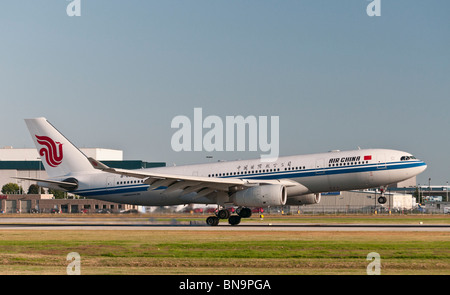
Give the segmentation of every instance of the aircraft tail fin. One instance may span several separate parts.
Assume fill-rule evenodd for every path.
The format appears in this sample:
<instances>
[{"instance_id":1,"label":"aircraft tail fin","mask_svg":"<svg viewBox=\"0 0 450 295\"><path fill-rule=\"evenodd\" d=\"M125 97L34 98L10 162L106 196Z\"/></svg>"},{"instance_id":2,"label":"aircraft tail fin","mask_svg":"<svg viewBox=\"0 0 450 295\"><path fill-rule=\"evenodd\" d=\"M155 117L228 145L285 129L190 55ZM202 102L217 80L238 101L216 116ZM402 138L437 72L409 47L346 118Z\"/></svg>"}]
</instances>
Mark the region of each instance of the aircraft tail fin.
<instances>
[{"instance_id":1,"label":"aircraft tail fin","mask_svg":"<svg viewBox=\"0 0 450 295\"><path fill-rule=\"evenodd\" d=\"M85 155L52 125L44 118L36 118L34 119L25 119L29 131L38 151L47 173L50 178L68 175L75 172L94 171L94 169Z\"/></svg>"}]
</instances>

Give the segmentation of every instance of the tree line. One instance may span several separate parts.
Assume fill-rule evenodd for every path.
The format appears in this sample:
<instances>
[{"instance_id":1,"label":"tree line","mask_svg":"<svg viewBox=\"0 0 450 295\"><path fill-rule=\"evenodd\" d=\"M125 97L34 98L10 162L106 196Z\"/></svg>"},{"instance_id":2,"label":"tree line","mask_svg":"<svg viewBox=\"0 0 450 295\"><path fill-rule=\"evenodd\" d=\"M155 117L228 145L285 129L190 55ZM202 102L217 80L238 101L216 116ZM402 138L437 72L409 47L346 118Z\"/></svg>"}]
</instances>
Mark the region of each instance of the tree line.
<instances>
[{"instance_id":1,"label":"tree line","mask_svg":"<svg viewBox=\"0 0 450 295\"><path fill-rule=\"evenodd\" d=\"M24 194L24 192L23 187L15 183L8 183L4 185L3 184L2 191L1 189L2 194ZM48 194L53 194L56 200L57 199L62 199L67 198L67 193L62 191L52 189L48 189ZM36 184L31 184L33 185L30 185L26 194L39 194L44 190Z\"/></svg>"}]
</instances>

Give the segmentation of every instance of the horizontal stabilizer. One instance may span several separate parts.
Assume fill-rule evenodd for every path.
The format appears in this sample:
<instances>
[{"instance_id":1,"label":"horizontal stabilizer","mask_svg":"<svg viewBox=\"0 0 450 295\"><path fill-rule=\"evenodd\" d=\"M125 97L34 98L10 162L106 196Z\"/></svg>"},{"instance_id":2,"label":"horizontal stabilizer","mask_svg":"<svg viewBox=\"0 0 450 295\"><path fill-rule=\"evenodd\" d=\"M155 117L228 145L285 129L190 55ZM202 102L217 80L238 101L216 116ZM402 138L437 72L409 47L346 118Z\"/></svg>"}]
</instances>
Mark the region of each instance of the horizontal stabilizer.
<instances>
[{"instance_id":1,"label":"horizontal stabilizer","mask_svg":"<svg viewBox=\"0 0 450 295\"><path fill-rule=\"evenodd\" d=\"M45 183L54 184L67 189L68 188L73 188L73 189L77 188L78 184L76 183L60 181L51 180L34 178L20 177L12 177L12 178L24 180L40 182Z\"/></svg>"}]
</instances>

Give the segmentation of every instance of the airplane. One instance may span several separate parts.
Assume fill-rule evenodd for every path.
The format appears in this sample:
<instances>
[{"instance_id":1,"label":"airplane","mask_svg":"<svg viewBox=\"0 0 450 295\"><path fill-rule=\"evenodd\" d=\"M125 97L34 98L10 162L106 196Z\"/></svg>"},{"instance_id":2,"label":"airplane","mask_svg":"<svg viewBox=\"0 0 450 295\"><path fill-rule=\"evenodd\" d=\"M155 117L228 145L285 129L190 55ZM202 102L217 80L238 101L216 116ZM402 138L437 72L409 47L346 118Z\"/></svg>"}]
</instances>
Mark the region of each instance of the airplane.
<instances>
[{"instance_id":1,"label":"airplane","mask_svg":"<svg viewBox=\"0 0 450 295\"><path fill-rule=\"evenodd\" d=\"M216 214L207 218L206 223L212 226L218 225L220 219L228 219L229 224L236 225L240 223L242 218L251 217L251 207L259 207L318 204L322 193L373 188L383 188L382 193L388 185L402 181L418 175L427 168L427 164L406 152L389 149L362 149L280 157L272 162L263 162L259 159L222 162L180 166L130 170L113 168L85 155L49 122L43 117L24 120L40 155L49 179L18 177L16 178L35 181L41 186L65 191L85 197L119 203L147 206L161 206L195 204L218 204ZM226 206L237 206L236 214L230 213Z\"/></svg>"}]
</instances>

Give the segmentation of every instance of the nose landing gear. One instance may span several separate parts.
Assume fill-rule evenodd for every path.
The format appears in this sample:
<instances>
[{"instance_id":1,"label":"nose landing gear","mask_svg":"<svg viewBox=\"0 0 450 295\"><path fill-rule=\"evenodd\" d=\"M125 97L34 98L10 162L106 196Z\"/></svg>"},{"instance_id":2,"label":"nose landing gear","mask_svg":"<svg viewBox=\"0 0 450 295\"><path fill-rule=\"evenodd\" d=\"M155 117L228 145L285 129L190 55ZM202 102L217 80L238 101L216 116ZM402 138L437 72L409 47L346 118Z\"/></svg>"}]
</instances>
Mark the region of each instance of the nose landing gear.
<instances>
[{"instance_id":1,"label":"nose landing gear","mask_svg":"<svg viewBox=\"0 0 450 295\"><path fill-rule=\"evenodd\" d=\"M377 198L379 199L377 199L379 204L385 204L387 200L387 198L385 196L386 187L382 187L380 188L381 196Z\"/></svg>"}]
</instances>

